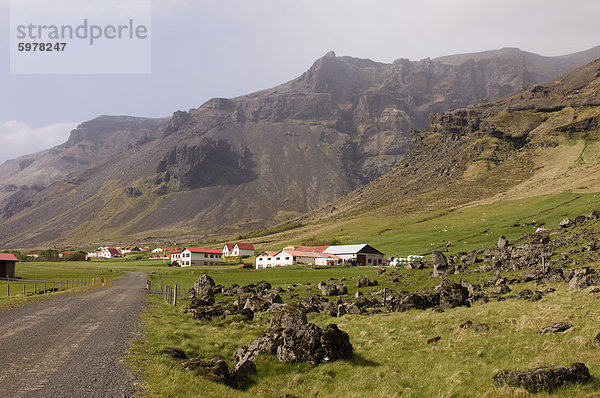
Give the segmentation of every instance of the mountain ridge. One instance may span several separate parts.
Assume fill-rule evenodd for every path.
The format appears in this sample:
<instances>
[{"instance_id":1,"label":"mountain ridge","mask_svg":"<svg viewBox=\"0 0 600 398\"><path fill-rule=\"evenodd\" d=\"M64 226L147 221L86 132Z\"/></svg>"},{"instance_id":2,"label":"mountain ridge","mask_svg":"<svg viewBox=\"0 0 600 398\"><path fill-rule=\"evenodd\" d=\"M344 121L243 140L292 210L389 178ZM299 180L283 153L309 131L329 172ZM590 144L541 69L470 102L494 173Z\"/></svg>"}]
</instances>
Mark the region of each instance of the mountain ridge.
<instances>
[{"instance_id":1,"label":"mountain ridge","mask_svg":"<svg viewBox=\"0 0 600 398\"><path fill-rule=\"evenodd\" d=\"M410 61L402 59L386 64L328 53L317 61L301 76L277 87L230 99L213 98L194 110L175 112L170 119L150 122L157 129L128 131L135 142L105 160L38 189L18 187L0 202L0 245L7 247L33 246L50 242L90 243L128 237L143 238L197 234L198 237L250 230L298 216L323 205L386 174L409 155L415 143L411 130L427 124L431 113L477 102L484 98L499 98L508 91L515 92L524 84L535 84L542 74L529 72L522 62L514 64L491 58L451 65L433 60ZM115 129L107 128L108 134L119 134ZM7 187L0 182L0 192Z\"/></svg>"}]
</instances>

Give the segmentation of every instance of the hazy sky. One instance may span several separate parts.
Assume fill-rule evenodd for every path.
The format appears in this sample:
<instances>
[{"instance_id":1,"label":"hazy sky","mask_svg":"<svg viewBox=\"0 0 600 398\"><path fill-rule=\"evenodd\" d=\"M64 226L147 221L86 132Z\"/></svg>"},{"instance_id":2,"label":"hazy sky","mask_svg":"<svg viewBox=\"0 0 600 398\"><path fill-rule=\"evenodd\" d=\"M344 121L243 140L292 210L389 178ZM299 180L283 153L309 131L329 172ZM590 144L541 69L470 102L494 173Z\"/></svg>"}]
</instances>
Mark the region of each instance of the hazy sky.
<instances>
[{"instance_id":1,"label":"hazy sky","mask_svg":"<svg viewBox=\"0 0 600 398\"><path fill-rule=\"evenodd\" d=\"M9 0L0 0L0 51L4 54L0 68L0 161L40 150L65 141L71 128L82 122L103 114L120 114L155 117L169 116L175 111L197 107L211 97L233 97L276 85L297 77L328 51L385 62L404 57L414 60L451 54L512 47L544 55L560 55L584 50L600 44L599 2L595 0L506 0L499 2L475 0L423 0L419 1L375 0L152 0L152 73L143 75L9 75ZM93 3L99 0L77 0ZM50 4L53 0L38 0Z\"/></svg>"}]
</instances>

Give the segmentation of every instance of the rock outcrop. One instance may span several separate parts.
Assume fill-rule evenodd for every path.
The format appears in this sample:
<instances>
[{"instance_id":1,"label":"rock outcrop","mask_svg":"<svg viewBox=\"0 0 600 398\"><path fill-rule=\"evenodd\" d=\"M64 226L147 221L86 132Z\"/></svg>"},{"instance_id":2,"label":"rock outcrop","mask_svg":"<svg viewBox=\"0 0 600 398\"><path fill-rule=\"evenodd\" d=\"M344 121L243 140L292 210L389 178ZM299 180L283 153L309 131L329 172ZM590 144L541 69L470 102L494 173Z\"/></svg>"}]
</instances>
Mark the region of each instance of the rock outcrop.
<instances>
[{"instance_id":1,"label":"rock outcrop","mask_svg":"<svg viewBox=\"0 0 600 398\"><path fill-rule=\"evenodd\" d=\"M518 387L523 387L532 393L544 391L551 391L567 383L580 384L586 383L590 378L589 369L582 363L575 363L570 366L546 366L524 371L515 371L507 370L494 375L492 379L494 383L501 385L505 384Z\"/></svg>"},{"instance_id":2,"label":"rock outcrop","mask_svg":"<svg viewBox=\"0 0 600 398\"><path fill-rule=\"evenodd\" d=\"M254 359L261 353L275 354L279 360L284 363L301 362L309 362L314 365L352 357L352 347L348 334L342 331L334 324L322 327L307 322L306 314L301 308L294 306L289 306L274 314L269 327L265 332L262 337L237 350L235 356L238 365Z\"/></svg>"}]
</instances>

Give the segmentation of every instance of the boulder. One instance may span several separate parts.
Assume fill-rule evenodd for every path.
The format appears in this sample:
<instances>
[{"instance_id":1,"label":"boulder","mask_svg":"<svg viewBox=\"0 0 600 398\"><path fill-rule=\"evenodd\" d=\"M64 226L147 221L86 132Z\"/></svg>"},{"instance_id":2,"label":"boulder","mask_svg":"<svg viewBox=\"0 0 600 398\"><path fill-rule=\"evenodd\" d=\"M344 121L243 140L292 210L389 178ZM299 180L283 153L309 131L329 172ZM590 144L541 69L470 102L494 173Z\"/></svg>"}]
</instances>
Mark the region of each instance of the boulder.
<instances>
[{"instance_id":1,"label":"boulder","mask_svg":"<svg viewBox=\"0 0 600 398\"><path fill-rule=\"evenodd\" d=\"M493 376L492 381L499 385L508 385L518 387L523 387L532 393L544 391L551 391L567 383L576 384L582 384L587 382L590 378L589 369L582 363L575 363L568 367L564 366L546 366L524 371L519 371L505 370Z\"/></svg>"},{"instance_id":2,"label":"boulder","mask_svg":"<svg viewBox=\"0 0 600 398\"><path fill-rule=\"evenodd\" d=\"M307 322L306 315L300 307L289 306L274 315L270 322L270 326L260 338L237 350L235 356L238 363L253 359L261 352L275 354L280 361L285 363L298 362L309 362L314 365L351 357L353 348L350 343L348 334L342 331L334 324L322 327Z\"/></svg>"},{"instance_id":3,"label":"boulder","mask_svg":"<svg viewBox=\"0 0 600 398\"><path fill-rule=\"evenodd\" d=\"M356 285L358 288L371 286L375 286L379 283L375 280L376 281L371 281L367 276L363 275L358 278L357 285Z\"/></svg>"},{"instance_id":4,"label":"boulder","mask_svg":"<svg viewBox=\"0 0 600 398\"><path fill-rule=\"evenodd\" d=\"M450 271L447 260L444 254L439 251L433 251L432 253L433 269L434 267L433 276L438 277L448 274Z\"/></svg>"},{"instance_id":5,"label":"boulder","mask_svg":"<svg viewBox=\"0 0 600 398\"><path fill-rule=\"evenodd\" d=\"M566 218L559 223L559 227L564 228L568 228L572 226L574 224L572 220L568 218Z\"/></svg>"},{"instance_id":6,"label":"boulder","mask_svg":"<svg viewBox=\"0 0 600 398\"><path fill-rule=\"evenodd\" d=\"M195 293L195 297L201 297L209 295L210 296L214 296L213 288L215 287L215 282L210 276L206 274L202 274L194 283L193 289Z\"/></svg>"},{"instance_id":7,"label":"boulder","mask_svg":"<svg viewBox=\"0 0 600 398\"><path fill-rule=\"evenodd\" d=\"M590 286L596 285L600 285L600 275L596 274L588 267L582 267L574 270L572 277L569 282L569 289L584 289Z\"/></svg>"},{"instance_id":8,"label":"boulder","mask_svg":"<svg viewBox=\"0 0 600 398\"><path fill-rule=\"evenodd\" d=\"M559 333L563 332L572 328L572 325L564 322L559 322L552 325L547 326L543 328L538 331L538 334L542 334Z\"/></svg>"},{"instance_id":9,"label":"boulder","mask_svg":"<svg viewBox=\"0 0 600 398\"><path fill-rule=\"evenodd\" d=\"M439 306L445 309L448 308L452 308L460 306L470 306L469 300L469 292L467 288L459 284L446 280L444 280L441 284L435 287L435 292L439 294Z\"/></svg>"},{"instance_id":10,"label":"boulder","mask_svg":"<svg viewBox=\"0 0 600 398\"><path fill-rule=\"evenodd\" d=\"M229 380L229 372L227 364L224 359L216 357L211 359L203 359L195 358L183 361L182 364L185 370L192 371L197 375L211 381L223 384L227 384Z\"/></svg>"},{"instance_id":11,"label":"boulder","mask_svg":"<svg viewBox=\"0 0 600 398\"><path fill-rule=\"evenodd\" d=\"M511 289L505 284L500 284L497 288L497 293L502 295L511 292Z\"/></svg>"},{"instance_id":12,"label":"boulder","mask_svg":"<svg viewBox=\"0 0 600 398\"><path fill-rule=\"evenodd\" d=\"M507 247L509 242L508 241L505 237L506 236L501 235L498 240L497 246L499 247L497 248L503 249Z\"/></svg>"},{"instance_id":13,"label":"boulder","mask_svg":"<svg viewBox=\"0 0 600 398\"><path fill-rule=\"evenodd\" d=\"M411 262L410 262L405 265L405 268L411 270L419 270L424 268L425 266L423 262L419 260L415 260Z\"/></svg>"},{"instance_id":14,"label":"boulder","mask_svg":"<svg viewBox=\"0 0 600 398\"><path fill-rule=\"evenodd\" d=\"M249 387L250 377L257 373L256 366L254 362L250 360L246 360L238 363L231 372L229 376L227 384L231 387L238 390L242 390Z\"/></svg>"},{"instance_id":15,"label":"boulder","mask_svg":"<svg viewBox=\"0 0 600 398\"><path fill-rule=\"evenodd\" d=\"M341 283L333 283L330 285L326 285L326 284L321 286L321 293L325 296L336 296L343 295L348 293L347 287L345 284Z\"/></svg>"}]
</instances>

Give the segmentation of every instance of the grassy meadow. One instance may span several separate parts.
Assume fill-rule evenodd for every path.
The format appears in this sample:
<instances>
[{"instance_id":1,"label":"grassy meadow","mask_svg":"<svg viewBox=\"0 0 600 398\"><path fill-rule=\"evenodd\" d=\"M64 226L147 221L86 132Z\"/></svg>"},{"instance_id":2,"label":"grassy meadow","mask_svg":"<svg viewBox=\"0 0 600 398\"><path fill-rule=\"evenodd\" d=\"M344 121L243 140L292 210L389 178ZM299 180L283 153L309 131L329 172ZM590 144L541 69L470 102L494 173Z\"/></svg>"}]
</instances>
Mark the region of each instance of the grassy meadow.
<instances>
[{"instance_id":1,"label":"grassy meadow","mask_svg":"<svg viewBox=\"0 0 600 398\"><path fill-rule=\"evenodd\" d=\"M564 283L535 286L530 283L510 285L512 292L505 296L505 300L452 309L439 313L430 310L333 317L323 314L309 314L309 321L322 326L333 322L349 334L354 350L354 359L318 365L280 363L273 357L263 354L256 360L258 373L247 391L237 391L195 376L162 351L168 347L182 348L189 357L211 358L219 355L233 368L235 350L262 335L268 325L271 313L257 313L251 323L236 315L204 323L185 313L187 291L201 274L208 273L219 285L242 285L265 280L286 290L280 294L286 304L317 293L315 285L320 281L344 278L349 291L347 299L359 290L368 298L372 289L389 288L395 290L417 291L434 288L441 280L430 276L431 270L388 269L378 276L378 268L337 267L327 268L301 266L262 270L242 269L233 264L214 267L177 268L160 261L121 259L112 261L36 263L17 263L17 276L37 280L83 279L93 277L115 278L127 271L144 271L157 291L160 285L179 285L181 294L177 306L168 305L161 294L148 294L148 305L142 314L143 336L132 345L126 363L142 380L142 397L277 397L287 394L299 397L520 397L531 395L521 388L499 387L490 382L494 374L505 369L528 369L547 364L566 365L580 361L587 365L593 377L586 385L564 387L553 393L539 393L538 397L600 397L600 345L592 341L600 329L600 294L589 289L573 291ZM501 234L514 239L539 227L554 228L565 217L574 218L600 208L600 194L566 193L463 207L414 218L364 216L353 220L330 220L252 238L258 249L276 249L292 243L368 243L389 255L430 254L433 249L446 248L451 253L492 246ZM56 294L6 298L5 282L0 282L0 309ZM525 288L534 290L557 289L537 302L525 302L515 296ZM570 322L574 327L563 334L538 335L538 329L557 322ZM493 274L472 272L448 277L455 281L465 280L479 285ZM356 279L363 274L378 281L377 287L356 288ZM489 330L479 331L459 327L468 320L489 325ZM236 298L217 295L217 303L231 302ZM439 336L440 340L430 345L426 340ZM503 274L514 277L521 272ZM399 281L392 282L392 273Z\"/></svg>"},{"instance_id":2,"label":"grassy meadow","mask_svg":"<svg viewBox=\"0 0 600 398\"><path fill-rule=\"evenodd\" d=\"M349 334L356 355L353 359L314 366L306 364L281 364L273 357L262 355L257 362L258 373L248 391L240 392L195 376L161 351L168 347L182 348L189 357L223 357L232 369L234 365L233 353L241 346L260 336L267 327L270 313L257 313L252 323L235 316L214 319L206 324L183 312L190 299L181 299L176 307L167 304L161 296L151 295L149 306L142 316L145 337L134 344L128 362L145 380L144 396L155 397L254 397L275 397L287 394L302 397L465 397L473 396L502 397L528 396L527 392L521 388L499 387L492 384L491 376L504 369L527 369L547 364L569 365L574 362L584 362L594 376L600 374L600 346L592 342L600 328L600 294L587 291L569 291L564 283L543 286L557 288L556 292L545 295L541 301L532 303L516 299L516 294L523 289L536 287L529 283L511 286L513 291L506 300L446 310L442 313L415 310L402 313L382 313L370 315L346 315L335 319L324 314L309 314L309 321L322 326L333 322ZM263 280L269 281L273 286L290 287L291 281L299 285L280 295L288 303L293 293L303 297L314 292L314 283L332 276L339 279L345 276L350 294L360 289L368 298L370 288L355 288L357 276L365 274L381 283L377 288L391 287L395 289L420 290L426 286L432 287L441 280L428 277L430 270L391 270L378 277L375 268L337 268L332 270L292 268L259 271L231 269L161 271L163 279L189 288L198 274L207 270L217 283L242 284ZM596 378L584 386L567 386L555 392L552 396L593 397L600 391L600 380ZM536 332L543 327L561 321L575 325L567 332L554 335L540 335ZM459 327L468 320L489 325L489 331L477 331ZM476 283L489 278L489 274L451 276L457 281L461 276ZM393 287L389 275L397 271L401 282ZM442 337L437 343L427 344L428 338ZM551 396L543 393L537 396Z\"/></svg>"},{"instance_id":3,"label":"grassy meadow","mask_svg":"<svg viewBox=\"0 0 600 398\"><path fill-rule=\"evenodd\" d=\"M340 244L367 243L389 256L404 257L410 254L428 255L433 250L445 247L450 242L449 251L454 253L492 245L497 242L499 236L504 235L509 239L515 239L527 232L534 232L538 227L555 228L561 220L589 214L592 209L600 210L600 194L567 192L555 195L548 195L483 204L475 204L441 211L418 217L404 217L400 214L392 214L385 216L361 216L348 220L326 220L322 222L303 226L280 233L251 240L262 249L277 249L292 243L299 244L311 243L320 244L336 242Z\"/></svg>"},{"instance_id":4,"label":"grassy meadow","mask_svg":"<svg viewBox=\"0 0 600 398\"><path fill-rule=\"evenodd\" d=\"M119 263L95 261L71 261L37 262L17 262L16 267L16 274L17 280L6 281L0 279L0 309L7 308L33 301L51 297L56 294L61 294L66 291L79 292L90 288L91 283L101 278L110 283L111 280L122 275Z\"/></svg>"}]
</instances>

